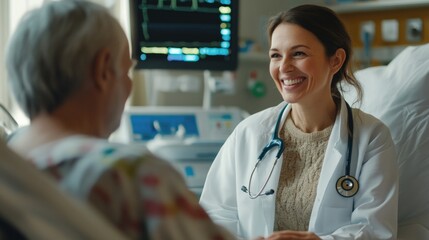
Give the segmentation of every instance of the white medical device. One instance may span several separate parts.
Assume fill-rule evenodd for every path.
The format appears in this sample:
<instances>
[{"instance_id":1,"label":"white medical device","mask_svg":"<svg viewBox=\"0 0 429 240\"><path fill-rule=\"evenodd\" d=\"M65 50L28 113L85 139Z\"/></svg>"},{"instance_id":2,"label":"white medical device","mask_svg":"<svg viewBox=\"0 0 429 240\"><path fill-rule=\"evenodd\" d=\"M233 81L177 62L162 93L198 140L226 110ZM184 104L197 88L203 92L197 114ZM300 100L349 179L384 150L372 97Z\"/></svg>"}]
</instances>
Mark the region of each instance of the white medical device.
<instances>
[{"instance_id":1,"label":"white medical device","mask_svg":"<svg viewBox=\"0 0 429 240\"><path fill-rule=\"evenodd\" d=\"M226 139L231 133L237 124L248 114L242 110L232 107L213 108L207 109L199 107L180 107L150 106L148 107L129 107L124 112L121 128L119 134L120 139L125 142L142 143L146 144L151 151L156 155L168 161L183 175L188 186L198 197L201 193L207 173L212 163L220 148Z\"/></svg>"}]
</instances>

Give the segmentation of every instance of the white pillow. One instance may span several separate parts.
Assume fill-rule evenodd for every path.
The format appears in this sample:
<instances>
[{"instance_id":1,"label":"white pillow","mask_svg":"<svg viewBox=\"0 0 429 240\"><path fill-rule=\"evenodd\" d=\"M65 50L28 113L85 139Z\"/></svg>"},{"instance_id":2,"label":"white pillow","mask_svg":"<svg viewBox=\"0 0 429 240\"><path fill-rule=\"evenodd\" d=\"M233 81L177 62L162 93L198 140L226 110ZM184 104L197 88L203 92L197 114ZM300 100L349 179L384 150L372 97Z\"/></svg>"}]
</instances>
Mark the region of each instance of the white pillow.
<instances>
[{"instance_id":1,"label":"white pillow","mask_svg":"<svg viewBox=\"0 0 429 240\"><path fill-rule=\"evenodd\" d=\"M397 148L400 174L399 193L399 224L419 218L426 220L418 220L429 230L429 190L427 186L429 179L429 44L406 48L386 66L372 67L358 71L355 74L363 89L362 105L353 105L380 119L390 128L392 136ZM356 95L353 91L344 96L349 103L353 103Z\"/></svg>"}]
</instances>

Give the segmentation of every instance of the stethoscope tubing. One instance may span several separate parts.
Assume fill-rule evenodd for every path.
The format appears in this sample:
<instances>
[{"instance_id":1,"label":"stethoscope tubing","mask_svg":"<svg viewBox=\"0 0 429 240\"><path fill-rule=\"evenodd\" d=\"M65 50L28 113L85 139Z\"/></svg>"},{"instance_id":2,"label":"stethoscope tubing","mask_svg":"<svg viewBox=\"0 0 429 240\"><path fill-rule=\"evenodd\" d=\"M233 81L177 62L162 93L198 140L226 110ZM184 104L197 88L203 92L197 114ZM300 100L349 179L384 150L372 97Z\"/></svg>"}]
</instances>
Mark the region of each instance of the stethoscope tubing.
<instances>
[{"instance_id":1,"label":"stethoscope tubing","mask_svg":"<svg viewBox=\"0 0 429 240\"><path fill-rule=\"evenodd\" d=\"M279 136L279 130L282 120L284 112L288 105L287 103L281 111L277 120L273 134L273 135L270 141L263 149L258 157L258 160L255 165L252 171L249 179L248 188L242 185L241 191L248 193L250 199L254 199L260 196L265 195L270 195L274 193L274 188L264 193L262 193L270 179L274 169L285 148L283 141ZM353 122L353 117L352 113L351 108L346 102L347 113L348 135L348 139L346 157L345 175L340 177L337 181L336 185L336 189L339 194L344 197L348 198L354 196L358 192L359 188L359 182L350 174L351 170L351 161L353 142L354 131ZM276 155L276 158L271 169L269 174L260 190L255 195L251 193L251 185L254 174L257 168L260 163L264 158L268 151L277 146L279 149Z\"/></svg>"},{"instance_id":2,"label":"stethoscope tubing","mask_svg":"<svg viewBox=\"0 0 429 240\"><path fill-rule=\"evenodd\" d=\"M249 186L248 194L251 199L254 199L262 195L268 195L272 192L270 191L269 191L264 194L262 194L269 180L270 179L276 164L277 164L279 158L276 157L270 172L264 183L264 184L256 195L251 194L250 190L251 188L251 184L253 176L254 173L257 168L257 167L261 161L262 160L257 161L249 179L248 187ZM273 191L272 193L274 193Z\"/></svg>"}]
</instances>

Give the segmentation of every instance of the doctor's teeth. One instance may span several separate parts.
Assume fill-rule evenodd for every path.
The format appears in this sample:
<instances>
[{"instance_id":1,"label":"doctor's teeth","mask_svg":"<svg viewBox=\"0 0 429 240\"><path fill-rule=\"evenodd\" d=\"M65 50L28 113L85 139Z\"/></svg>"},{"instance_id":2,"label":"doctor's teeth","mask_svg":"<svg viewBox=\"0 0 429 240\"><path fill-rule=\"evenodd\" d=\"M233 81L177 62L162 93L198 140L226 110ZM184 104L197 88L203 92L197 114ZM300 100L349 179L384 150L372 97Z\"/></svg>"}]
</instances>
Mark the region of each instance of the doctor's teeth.
<instances>
[{"instance_id":1,"label":"doctor's teeth","mask_svg":"<svg viewBox=\"0 0 429 240\"><path fill-rule=\"evenodd\" d=\"M299 83L303 81L303 79L295 79L291 80L282 80L282 82L286 85L291 85Z\"/></svg>"}]
</instances>

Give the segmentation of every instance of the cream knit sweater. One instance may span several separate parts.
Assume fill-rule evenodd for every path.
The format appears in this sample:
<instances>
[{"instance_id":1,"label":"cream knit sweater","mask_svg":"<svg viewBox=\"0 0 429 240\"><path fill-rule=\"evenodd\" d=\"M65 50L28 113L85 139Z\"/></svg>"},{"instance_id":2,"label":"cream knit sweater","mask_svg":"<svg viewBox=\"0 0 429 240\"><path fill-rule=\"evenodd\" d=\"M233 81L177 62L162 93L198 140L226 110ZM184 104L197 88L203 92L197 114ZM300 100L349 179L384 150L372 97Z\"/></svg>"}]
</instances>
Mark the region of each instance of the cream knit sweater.
<instances>
[{"instance_id":1,"label":"cream knit sweater","mask_svg":"<svg viewBox=\"0 0 429 240\"><path fill-rule=\"evenodd\" d=\"M277 191L276 198L275 219L274 230L294 230L307 231L314 201L316 193L316 189L319 178L325 152L333 125L321 131L310 133L304 133L295 126L291 118L288 117L280 134L281 139L285 141L285 150L283 154L283 162Z\"/></svg>"}]
</instances>

